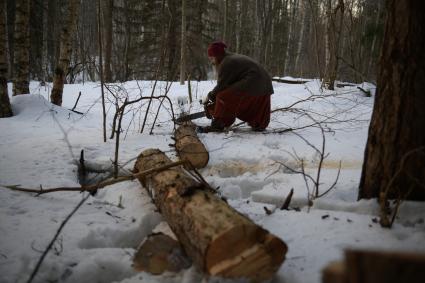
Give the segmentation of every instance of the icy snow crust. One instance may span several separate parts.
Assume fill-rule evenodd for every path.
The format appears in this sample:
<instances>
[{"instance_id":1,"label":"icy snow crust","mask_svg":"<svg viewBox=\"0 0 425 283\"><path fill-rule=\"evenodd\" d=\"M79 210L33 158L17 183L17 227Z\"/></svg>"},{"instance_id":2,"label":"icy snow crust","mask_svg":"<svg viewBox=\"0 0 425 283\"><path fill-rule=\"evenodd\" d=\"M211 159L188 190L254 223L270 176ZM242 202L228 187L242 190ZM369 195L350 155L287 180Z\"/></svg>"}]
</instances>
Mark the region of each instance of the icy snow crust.
<instances>
[{"instance_id":1,"label":"icy snow crust","mask_svg":"<svg viewBox=\"0 0 425 283\"><path fill-rule=\"evenodd\" d=\"M303 85L291 85L274 82L275 93L272 97L272 109L286 107L313 94L323 96L294 106L298 111L274 112L268 134L250 132L246 124L239 130L199 135L210 153L210 163L201 172L212 186L217 187L232 206L283 239L290 246L286 260L272 282L320 282L322 268L332 260L342 259L344 249L350 247L425 252L425 206L420 203L404 203L399 217L392 230L382 229L376 222L378 207L375 200L356 201L367 131L374 100L365 96L355 87L345 87L333 92L321 92L317 80ZM32 188L44 188L78 186L77 165L81 148L85 150L85 158L90 167L109 170L114 154L115 141L109 139L115 100L109 93L107 100L108 122L108 141L104 143L102 137L102 115L99 83L65 85L63 107L55 107L48 100L52 85L41 86L38 82L31 82L31 94L11 98L15 117L0 120L0 185L19 185ZM148 195L138 182L128 181L100 190L97 195L88 199L67 224L38 272L35 282L199 282L203 280L211 282L225 282L216 278L205 278L193 267L176 274L167 273L161 276L134 272L131 266L133 254L140 243L162 221ZM77 192L59 192L35 196L31 194L0 188L0 282L26 282L39 258L65 218L85 195ZM131 170L138 154L145 149L154 147L165 151L172 160L176 158L170 145L173 127L169 103L165 100L152 134L149 134L159 103L155 100L151 107L144 133L139 134L147 104L145 100L141 109L139 103L129 107L123 121L120 148L120 163L124 169ZM325 121L326 153L330 154L325 160L320 181L321 192L325 191L335 180L340 159L343 165L336 188L323 197L313 201L313 206L308 210L307 191L303 177L284 168L281 164L300 169L294 155L304 160L307 173L316 176L318 154L293 132L273 133L269 131L303 127L313 123L302 111L307 111L315 120ZM202 109L198 102L214 87L215 81L192 83L192 91L197 100L189 106L186 99L187 87L173 84L169 94L176 113L186 110L194 112ZM121 95L128 94L133 100L140 95L149 96L154 82L132 82L121 84ZM322 134L318 127L308 127L296 132L318 148L322 146ZM290 206L298 210L283 211L279 208L292 187L295 192ZM68 110L73 107L80 90L82 95L76 109L86 115L79 115ZM166 84L160 83L154 95L164 95ZM204 118L195 122L207 126L208 120ZM362 84L363 88L374 90L374 85ZM267 216L264 207L273 212Z\"/></svg>"}]
</instances>

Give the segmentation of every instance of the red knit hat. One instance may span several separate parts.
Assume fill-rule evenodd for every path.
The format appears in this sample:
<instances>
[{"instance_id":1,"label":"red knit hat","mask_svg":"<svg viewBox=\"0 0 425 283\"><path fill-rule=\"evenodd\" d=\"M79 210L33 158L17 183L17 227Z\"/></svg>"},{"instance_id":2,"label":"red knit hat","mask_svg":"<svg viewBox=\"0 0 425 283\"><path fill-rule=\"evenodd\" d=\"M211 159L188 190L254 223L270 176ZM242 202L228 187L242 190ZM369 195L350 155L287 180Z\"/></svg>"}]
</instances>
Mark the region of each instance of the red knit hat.
<instances>
[{"instance_id":1,"label":"red knit hat","mask_svg":"<svg viewBox=\"0 0 425 283\"><path fill-rule=\"evenodd\" d=\"M216 42L211 43L208 48L208 56L211 57L218 57L224 55L225 51L225 50L227 47L227 46L224 42L220 41L216 41Z\"/></svg>"}]
</instances>

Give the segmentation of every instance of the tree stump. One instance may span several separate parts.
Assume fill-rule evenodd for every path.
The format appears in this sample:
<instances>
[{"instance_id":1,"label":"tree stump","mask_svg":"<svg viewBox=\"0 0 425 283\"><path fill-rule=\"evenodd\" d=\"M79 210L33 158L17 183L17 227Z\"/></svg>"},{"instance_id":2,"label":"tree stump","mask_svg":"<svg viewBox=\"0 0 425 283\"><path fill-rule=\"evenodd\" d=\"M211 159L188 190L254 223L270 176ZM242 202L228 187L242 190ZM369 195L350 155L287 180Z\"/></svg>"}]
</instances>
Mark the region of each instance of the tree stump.
<instances>
[{"instance_id":1,"label":"tree stump","mask_svg":"<svg viewBox=\"0 0 425 283\"><path fill-rule=\"evenodd\" d=\"M211 188L199 183L189 176L180 168L173 168L142 178L138 179L151 194L156 205L175 234L187 254L199 269L210 275L231 278L247 278L252 282L256 282L271 279L284 260L287 248L286 244L280 239L254 223L231 207L225 202L214 194ZM135 173L151 168L156 168L171 163L170 159L158 149L149 149L140 154L135 165Z\"/></svg>"},{"instance_id":2,"label":"tree stump","mask_svg":"<svg viewBox=\"0 0 425 283\"><path fill-rule=\"evenodd\" d=\"M195 168L199 169L203 168L207 165L209 158L209 154L204 145L199 139L195 130L196 126L190 121L185 122L177 128L174 134L175 139L176 143L175 147L178 155L181 160L187 159Z\"/></svg>"}]
</instances>

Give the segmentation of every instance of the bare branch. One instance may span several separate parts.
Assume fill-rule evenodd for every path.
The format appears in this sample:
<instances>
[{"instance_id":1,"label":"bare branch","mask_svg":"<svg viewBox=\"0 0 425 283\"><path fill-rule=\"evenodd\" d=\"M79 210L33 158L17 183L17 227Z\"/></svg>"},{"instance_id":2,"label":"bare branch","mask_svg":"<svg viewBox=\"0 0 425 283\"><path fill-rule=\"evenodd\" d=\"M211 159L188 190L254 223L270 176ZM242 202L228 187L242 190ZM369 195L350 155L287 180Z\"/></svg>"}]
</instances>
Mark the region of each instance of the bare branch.
<instances>
[{"instance_id":1,"label":"bare branch","mask_svg":"<svg viewBox=\"0 0 425 283\"><path fill-rule=\"evenodd\" d=\"M135 178L147 176L154 173L163 171L176 166L185 165L188 161L182 160L183 161L178 161L162 166L158 168L154 168L140 172L131 175L121 176L117 178L113 179L109 179L98 183L93 185L84 186L78 187L60 187L48 189L43 189L41 186L40 189L21 188L17 185L1 186L11 190L32 193L37 193L37 196L43 194L54 192L63 191L75 191L82 192L86 191L89 192L104 188L111 185L118 183L135 179Z\"/></svg>"}]
</instances>

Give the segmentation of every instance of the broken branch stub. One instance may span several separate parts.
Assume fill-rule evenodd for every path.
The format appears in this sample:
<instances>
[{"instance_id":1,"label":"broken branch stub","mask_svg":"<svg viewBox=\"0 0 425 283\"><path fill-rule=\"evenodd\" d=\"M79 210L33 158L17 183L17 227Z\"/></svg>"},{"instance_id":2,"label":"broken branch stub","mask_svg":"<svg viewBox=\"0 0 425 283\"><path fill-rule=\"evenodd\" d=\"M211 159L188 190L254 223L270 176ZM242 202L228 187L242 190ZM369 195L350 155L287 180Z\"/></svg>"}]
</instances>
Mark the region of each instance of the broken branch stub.
<instances>
[{"instance_id":1,"label":"broken branch stub","mask_svg":"<svg viewBox=\"0 0 425 283\"><path fill-rule=\"evenodd\" d=\"M287 245L280 239L254 223L249 219L235 210L209 190L186 174L181 168L173 168L138 179L151 193L155 204L177 237L184 250L199 269L210 275L231 278L246 278L253 282L258 282L271 279L283 262L287 251ZM172 162L164 153L157 149L148 149L140 154L135 165L135 172L158 167Z\"/></svg>"}]
</instances>

